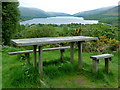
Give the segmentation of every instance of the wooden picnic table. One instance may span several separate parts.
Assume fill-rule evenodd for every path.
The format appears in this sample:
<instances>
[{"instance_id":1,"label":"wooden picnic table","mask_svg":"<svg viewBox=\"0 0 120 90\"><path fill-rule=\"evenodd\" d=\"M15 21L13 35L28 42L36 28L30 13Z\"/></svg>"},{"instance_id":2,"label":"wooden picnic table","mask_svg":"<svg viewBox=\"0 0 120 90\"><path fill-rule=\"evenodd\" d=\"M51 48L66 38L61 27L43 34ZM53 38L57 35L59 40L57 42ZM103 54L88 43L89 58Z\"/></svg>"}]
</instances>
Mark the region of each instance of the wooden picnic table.
<instances>
[{"instance_id":1,"label":"wooden picnic table","mask_svg":"<svg viewBox=\"0 0 120 90\"><path fill-rule=\"evenodd\" d=\"M36 50L38 45L39 60L39 72L41 75L41 77L43 73L43 69L42 54L42 45L47 44L52 44L59 43L70 42L70 60L72 64L74 61L74 43L77 42L78 46L78 63L79 69L82 69L82 42L88 41L91 40L96 40L99 38L95 37L81 36L71 36L67 37L54 37L38 38L34 38L24 39L20 39L12 40L13 44L17 46L22 46L33 45L34 60L33 65L36 69L37 64L36 66Z\"/></svg>"}]
</instances>

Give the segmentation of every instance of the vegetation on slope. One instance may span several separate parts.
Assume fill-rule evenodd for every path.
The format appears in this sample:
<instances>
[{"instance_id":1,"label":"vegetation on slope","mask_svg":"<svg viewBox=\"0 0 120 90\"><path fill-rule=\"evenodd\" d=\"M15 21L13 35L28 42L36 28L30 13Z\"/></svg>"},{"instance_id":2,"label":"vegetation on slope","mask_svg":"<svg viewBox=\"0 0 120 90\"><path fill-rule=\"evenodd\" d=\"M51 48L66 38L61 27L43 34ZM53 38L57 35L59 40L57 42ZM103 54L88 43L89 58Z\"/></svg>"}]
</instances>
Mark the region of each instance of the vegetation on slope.
<instances>
[{"instance_id":1,"label":"vegetation on slope","mask_svg":"<svg viewBox=\"0 0 120 90\"><path fill-rule=\"evenodd\" d=\"M44 81L46 84L46 86L42 85L41 87L39 79L39 74L38 72L34 72L34 69L32 65L33 61L33 55L32 53L30 59L31 65L27 65L26 63L26 59L24 55L18 55L10 56L6 54L9 52L19 51L31 49L33 48L30 46L22 48L16 48L4 46L3 49L3 56L2 54L3 60L3 75L2 73L3 78L2 82L3 84L3 88L55 88L117 88L118 86L118 52L117 54L118 49L118 45L117 34L118 30L117 26L102 24L85 25L79 24L71 24L63 25L65 24L60 25L50 24L46 25L42 24L37 24L39 25L32 25L26 26L22 25L19 27L19 31L14 38L25 38L44 37L65 36L71 36L80 35L82 32L82 35L99 37L99 40L95 42L89 42L83 43L83 68L84 66L83 71L79 71L78 67L77 54L78 56L77 47L75 50L75 63L73 64L70 63L70 51L69 49L65 51L65 60L64 62L60 61L59 55L60 53L59 51L43 52L43 61L44 69L43 67L44 73ZM105 73L104 64L104 60L101 60L99 64L99 70L96 74L92 72L92 61L90 58L90 56L98 54L102 54L100 53L110 53L114 55L113 59L110 63L110 72L109 74ZM43 48L57 47L56 46L56 44L47 44L49 45L44 45ZM63 43L64 46L68 46L70 44L68 43Z\"/></svg>"},{"instance_id":2,"label":"vegetation on slope","mask_svg":"<svg viewBox=\"0 0 120 90\"><path fill-rule=\"evenodd\" d=\"M114 25L98 24L85 24L87 25L82 24L78 24L72 23L74 24L65 24L67 25L63 24L59 25L53 24L38 24L36 25L34 24L26 26L22 25L19 27L19 31L14 38L27 38L42 37L48 37L63 36L70 36L77 35L74 33L78 31L74 31L78 28L81 28L81 31L82 35L89 36L99 37L100 36L106 36L107 38L118 39L118 26ZM80 33L79 31L78 33Z\"/></svg>"},{"instance_id":3,"label":"vegetation on slope","mask_svg":"<svg viewBox=\"0 0 120 90\"><path fill-rule=\"evenodd\" d=\"M108 10L113 8L113 6L109 7L106 7L97 9L86 11L80 12L73 15L76 16L87 16L91 15L100 14L104 12L108 11Z\"/></svg>"},{"instance_id":4,"label":"vegetation on slope","mask_svg":"<svg viewBox=\"0 0 120 90\"><path fill-rule=\"evenodd\" d=\"M51 17L62 16L72 16L72 15L64 13L58 12L47 12Z\"/></svg>"},{"instance_id":5,"label":"vegetation on slope","mask_svg":"<svg viewBox=\"0 0 120 90\"><path fill-rule=\"evenodd\" d=\"M0 89L2 89L2 63L0 66ZM2 62L1 60L0 62Z\"/></svg>"},{"instance_id":6,"label":"vegetation on slope","mask_svg":"<svg viewBox=\"0 0 120 90\"><path fill-rule=\"evenodd\" d=\"M21 19L20 17L21 21L32 19L35 18L45 18L49 17L62 16L70 16L72 15L60 12L46 12L40 9L34 8L20 7L19 8L19 9L21 13Z\"/></svg>"},{"instance_id":7,"label":"vegetation on slope","mask_svg":"<svg viewBox=\"0 0 120 90\"><path fill-rule=\"evenodd\" d=\"M21 13L21 20L24 20L36 18L44 18L49 17L48 13L42 10L34 8L29 8L23 7L19 7L19 9Z\"/></svg>"},{"instance_id":8,"label":"vegetation on slope","mask_svg":"<svg viewBox=\"0 0 120 90\"><path fill-rule=\"evenodd\" d=\"M99 22L111 24L118 24L118 10L119 6L113 6L115 7L110 7L98 9L93 10L79 13L73 15L80 17L84 17L86 19L91 19L96 20L94 19L99 20Z\"/></svg>"},{"instance_id":9,"label":"vegetation on slope","mask_svg":"<svg viewBox=\"0 0 120 90\"><path fill-rule=\"evenodd\" d=\"M99 71L95 74L96 73L92 73L92 61L89 57L92 55L99 54L97 53L83 53L83 71L79 71L77 61L77 48L75 51L75 63L73 64L70 63L69 54L70 56L70 51L68 50L65 51L65 58L64 62L61 62L59 58L59 51L43 52L43 60L44 68L43 66L44 72L44 81L46 85L47 86L42 85L41 87L39 80L39 76L38 72L35 73L32 65L29 65L26 64L26 58L24 58L24 55L17 55L11 56L7 55L8 52L24 50L25 49L20 49L8 47L4 47L3 50L3 75L3 81L2 79L3 84L3 88L45 88L117 88L118 86L118 63L117 65L118 61L117 53L111 53L115 55L110 63L110 72L108 75L105 71L104 66L104 60L101 60L99 64ZM32 53L30 59L31 64L33 63L33 56Z\"/></svg>"}]
</instances>

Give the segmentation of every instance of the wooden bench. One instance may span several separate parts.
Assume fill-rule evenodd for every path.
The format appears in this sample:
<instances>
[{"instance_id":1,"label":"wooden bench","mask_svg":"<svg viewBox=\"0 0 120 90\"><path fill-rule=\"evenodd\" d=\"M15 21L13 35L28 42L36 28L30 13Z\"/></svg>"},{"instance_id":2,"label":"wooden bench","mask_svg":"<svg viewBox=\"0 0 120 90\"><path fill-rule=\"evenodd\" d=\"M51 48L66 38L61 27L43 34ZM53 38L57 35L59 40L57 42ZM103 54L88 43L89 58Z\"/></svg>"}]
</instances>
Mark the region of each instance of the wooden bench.
<instances>
[{"instance_id":1,"label":"wooden bench","mask_svg":"<svg viewBox=\"0 0 120 90\"><path fill-rule=\"evenodd\" d=\"M65 47L60 47L52 48L42 49L42 51L47 51L60 50L60 57L63 62L64 59L64 54L63 54L65 50L65 49L69 49L70 47L71 46L67 46ZM30 64L30 53L33 53L33 50L27 50L25 51L12 52L8 52L8 55L12 55L25 54L25 55L27 59L27 63ZM38 52L38 48L36 51Z\"/></svg>"},{"instance_id":2,"label":"wooden bench","mask_svg":"<svg viewBox=\"0 0 120 90\"><path fill-rule=\"evenodd\" d=\"M111 54L104 54L100 55L97 55L89 57L93 59L93 72L97 72L98 69L98 65L97 64L99 63L100 59L105 59L105 70L108 74L109 72L109 59L111 62L112 58L110 58L114 55Z\"/></svg>"}]
</instances>

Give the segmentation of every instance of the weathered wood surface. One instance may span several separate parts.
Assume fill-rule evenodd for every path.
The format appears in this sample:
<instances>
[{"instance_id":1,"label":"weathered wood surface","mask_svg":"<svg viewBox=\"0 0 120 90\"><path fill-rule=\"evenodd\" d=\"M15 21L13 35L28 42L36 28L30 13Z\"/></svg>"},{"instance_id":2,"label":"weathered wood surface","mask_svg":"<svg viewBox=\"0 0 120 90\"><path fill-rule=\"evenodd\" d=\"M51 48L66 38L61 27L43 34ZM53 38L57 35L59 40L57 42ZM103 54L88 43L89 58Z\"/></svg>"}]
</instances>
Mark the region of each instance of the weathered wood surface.
<instances>
[{"instance_id":1,"label":"weathered wood surface","mask_svg":"<svg viewBox=\"0 0 120 90\"><path fill-rule=\"evenodd\" d=\"M98 71L98 61L97 60L93 60L93 71L94 73Z\"/></svg>"},{"instance_id":2,"label":"weathered wood surface","mask_svg":"<svg viewBox=\"0 0 120 90\"><path fill-rule=\"evenodd\" d=\"M36 45L32 46L35 48L33 50L34 54L34 58L33 62L33 66L36 70L37 63L36 62L36 50L37 46Z\"/></svg>"},{"instance_id":3,"label":"weathered wood surface","mask_svg":"<svg viewBox=\"0 0 120 90\"><path fill-rule=\"evenodd\" d=\"M70 42L83 41L93 40L97 40L98 38L97 37L93 37L81 36L72 36L70 37L54 37L40 38L35 38L25 39L21 39L11 40L13 43L14 44L17 46L21 46L32 45L36 45L49 44L57 43Z\"/></svg>"},{"instance_id":4,"label":"weathered wood surface","mask_svg":"<svg viewBox=\"0 0 120 90\"><path fill-rule=\"evenodd\" d=\"M109 59L107 58L105 58L105 70L108 74L109 72Z\"/></svg>"},{"instance_id":5,"label":"weathered wood surface","mask_svg":"<svg viewBox=\"0 0 120 90\"><path fill-rule=\"evenodd\" d=\"M74 63L74 42L71 42L70 45L70 62L73 63Z\"/></svg>"},{"instance_id":6,"label":"weathered wood surface","mask_svg":"<svg viewBox=\"0 0 120 90\"><path fill-rule=\"evenodd\" d=\"M98 68L98 64L97 66L99 60L103 58L105 59L105 70L108 74L109 72L109 61L110 61L112 56L114 55L110 54L103 54L101 55L97 55L89 57L93 59L93 72L97 72Z\"/></svg>"},{"instance_id":7,"label":"weathered wood surface","mask_svg":"<svg viewBox=\"0 0 120 90\"><path fill-rule=\"evenodd\" d=\"M48 51L59 50L63 50L71 48L69 47L71 46L67 46L65 47L60 47L52 48L42 49L42 51ZM25 50L27 51L22 51L12 52L8 52L9 55L15 55L20 54L33 53L33 50ZM36 49L36 52L38 52L38 49Z\"/></svg>"},{"instance_id":8,"label":"weathered wood surface","mask_svg":"<svg viewBox=\"0 0 120 90\"><path fill-rule=\"evenodd\" d=\"M64 61L64 55L65 49L61 49L63 50L60 50L60 54L61 52L60 57L61 61Z\"/></svg>"},{"instance_id":9,"label":"weathered wood surface","mask_svg":"<svg viewBox=\"0 0 120 90\"><path fill-rule=\"evenodd\" d=\"M39 70L40 78L43 79L43 67L42 54L42 46L40 46L38 47L39 51L38 49L39 56L38 54L39 62Z\"/></svg>"},{"instance_id":10,"label":"weathered wood surface","mask_svg":"<svg viewBox=\"0 0 120 90\"><path fill-rule=\"evenodd\" d=\"M51 88L42 80L40 80L40 85L42 85L46 88Z\"/></svg>"},{"instance_id":11,"label":"weathered wood surface","mask_svg":"<svg viewBox=\"0 0 120 90\"><path fill-rule=\"evenodd\" d=\"M96 59L109 58L110 58L114 55L110 54L101 54L103 55L97 55L89 57L91 58Z\"/></svg>"},{"instance_id":12,"label":"weathered wood surface","mask_svg":"<svg viewBox=\"0 0 120 90\"><path fill-rule=\"evenodd\" d=\"M82 69L82 42L79 41L78 44L78 66L81 71Z\"/></svg>"}]
</instances>

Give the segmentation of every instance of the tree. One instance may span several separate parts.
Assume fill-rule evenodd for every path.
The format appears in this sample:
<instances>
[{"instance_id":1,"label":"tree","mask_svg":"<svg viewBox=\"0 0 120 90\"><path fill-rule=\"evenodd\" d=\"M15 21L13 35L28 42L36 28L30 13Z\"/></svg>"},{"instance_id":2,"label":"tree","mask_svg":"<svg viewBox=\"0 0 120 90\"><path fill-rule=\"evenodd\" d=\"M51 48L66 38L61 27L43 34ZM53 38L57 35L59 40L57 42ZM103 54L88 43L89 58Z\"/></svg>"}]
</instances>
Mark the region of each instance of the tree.
<instances>
[{"instance_id":1,"label":"tree","mask_svg":"<svg viewBox=\"0 0 120 90\"><path fill-rule=\"evenodd\" d=\"M2 2L2 41L4 45L10 45L10 41L15 34L17 30L17 26L19 23L20 13L18 8L19 2Z\"/></svg>"},{"instance_id":2,"label":"tree","mask_svg":"<svg viewBox=\"0 0 120 90\"><path fill-rule=\"evenodd\" d=\"M0 2L0 45L2 42L2 12L1 14L2 10L2 2Z\"/></svg>"}]
</instances>

